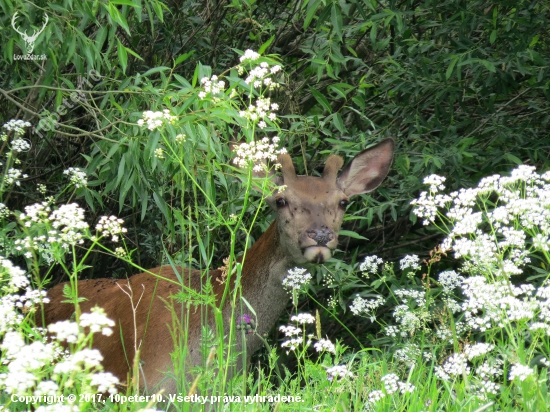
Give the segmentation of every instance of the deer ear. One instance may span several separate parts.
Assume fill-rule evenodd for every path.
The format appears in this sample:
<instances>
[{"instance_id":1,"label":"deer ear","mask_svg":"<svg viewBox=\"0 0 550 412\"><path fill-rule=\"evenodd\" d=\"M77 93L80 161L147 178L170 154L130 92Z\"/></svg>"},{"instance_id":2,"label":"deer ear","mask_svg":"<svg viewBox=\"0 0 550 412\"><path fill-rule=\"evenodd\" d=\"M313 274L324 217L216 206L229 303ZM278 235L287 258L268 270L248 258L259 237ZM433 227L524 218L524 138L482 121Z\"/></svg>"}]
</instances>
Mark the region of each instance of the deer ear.
<instances>
[{"instance_id":1,"label":"deer ear","mask_svg":"<svg viewBox=\"0 0 550 412\"><path fill-rule=\"evenodd\" d=\"M395 144L392 138L385 140L373 147L363 151L353 158L351 162L344 168L337 180L338 186L349 196L370 192L380 185L380 184L387 175L392 162L394 148Z\"/></svg>"}]
</instances>

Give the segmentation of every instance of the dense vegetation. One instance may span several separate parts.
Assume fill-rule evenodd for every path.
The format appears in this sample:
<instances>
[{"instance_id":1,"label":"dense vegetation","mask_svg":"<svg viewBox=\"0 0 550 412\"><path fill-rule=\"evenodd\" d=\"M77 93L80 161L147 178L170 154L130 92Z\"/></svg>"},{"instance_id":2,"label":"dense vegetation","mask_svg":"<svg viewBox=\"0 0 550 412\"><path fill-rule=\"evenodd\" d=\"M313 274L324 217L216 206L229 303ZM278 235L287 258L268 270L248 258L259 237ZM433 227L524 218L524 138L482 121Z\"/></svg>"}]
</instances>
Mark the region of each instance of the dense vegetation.
<instances>
[{"instance_id":1,"label":"dense vegetation","mask_svg":"<svg viewBox=\"0 0 550 412\"><path fill-rule=\"evenodd\" d=\"M338 258L318 270L299 305L301 311L320 311L317 321L336 346L336 355L311 356L291 351L279 380L270 378L275 354L283 356L281 331L270 336L275 352L263 354L264 372L249 379L248 393L305 395L307 407L348 410L548 410L547 372L550 343L543 327L532 329L533 324L546 323L545 283L548 275L546 170L550 170L550 72L549 3L534 1L260 1L62 1L51 3L1 0L0 120L2 136L1 228L2 282L4 305L21 287L44 288L46 283L82 277L121 276L170 261L198 268L221 266L228 255L233 258L263 232L272 220L257 193L246 182L246 171L234 165L234 144L279 136L278 144L292 154L300 174L319 174L327 153L338 153L348 160L366 147L391 136L398 143L393 168L381 188L349 205ZM518 165L534 166L542 177L520 168L516 180L478 191L451 213L437 218L429 203L441 190L442 181L433 176L425 182L433 185L417 204L423 214L419 219L410 203L424 190L423 179L434 174L445 176L447 192L477 186L480 179L498 173L506 177ZM84 220L92 228L107 214L123 219L127 233L115 228L93 232L82 225L82 235L56 247L42 240L56 219L45 218L58 209L79 216L75 204L86 211ZM493 316L485 323L460 327L476 314L467 306L474 281L479 289L502 298L505 312L514 304L505 289L529 283L513 296L530 305L523 315ZM515 192L542 217L535 223L520 219L524 204L507 210L507 220L495 225L494 210L509 204ZM240 113L256 101L255 93L279 105L264 125ZM269 75L276 87L265 84L255 92L245 80L260 62L283 69ZM327 369L344 363L354 376L369 376L360 383L351 376L327 381ZM36 339L22 311L17 308L8 324ZM31 52L21 33L39 32L47 14L48 20L31 51L38 59L21 59ZM0 338L22 346L8 326L0 327ZM9 280L20 276L10 261L28 273L31 283ZM461 237L473 242L469 251L456 255ZM240 61L245 50L256 50L264 57ZM158 126L150 127L156 113L166 111ZM476 372L483 364L494 385ZM491 260L476 259L478 245ZM453 251L436 249L444 238ZM280 403L278 409L295 410L297 405ZM82 393L94 377L82 377ZM475 343L489 344L470 356ZM449 199L439 199L441 209L452 206ZM461 225L474 213L473 224L466 229ZM234 395L243 395L243 385L235 385ZM1 373L8 373L0 367L0 388L7 387ZM85 348L89 340L81 340L74 349ZM44 201L42 208L24 209ZM250 408L269 408L268 402ZM480 312L492 312L480 303Z\"/></svg>"}]
</instances>

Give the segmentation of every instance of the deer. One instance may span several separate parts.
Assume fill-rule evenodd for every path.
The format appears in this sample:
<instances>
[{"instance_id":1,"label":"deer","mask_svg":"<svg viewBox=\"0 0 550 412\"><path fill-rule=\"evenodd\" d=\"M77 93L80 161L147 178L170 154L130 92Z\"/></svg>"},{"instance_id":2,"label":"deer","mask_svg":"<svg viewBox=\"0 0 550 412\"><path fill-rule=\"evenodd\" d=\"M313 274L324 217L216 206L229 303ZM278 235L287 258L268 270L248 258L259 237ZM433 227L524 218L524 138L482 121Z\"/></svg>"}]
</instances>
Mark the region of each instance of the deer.
<instances>
[{"instance_id":1,"label":"deer","mask_svg":"<svg viewBox=\"0 0 550 412\"><path fill-rule=\"evenodd\" d=\"M338 244L338 235L349 200L353 196L370 192L377 188L388 173L393 158L394 140L388 139L357 154L338 175L344 162L341 156L331 155L326 161L322 176L297 176L289 154L278 155L282 176L273 173L270 178L278 188L265 200L276 213L276 219L247 252L243 263L240 282L242 296L254 310L256 333L246 336L246 346L237 348L245 353L238 362L245 371L252 355L262 344L260 337L267 334L277 322L290 299L290 295L281 285L290 268L324 263L331 257ZM122 381L126 380L131 370L129 362L136 355L131 343L137 339L141 340L140 352L141 372L148 389L163 390L168 394L176 392L176 381L166 377L173 366L171 355L175 348L170 328L173 312L166 307L169 297L180 290L178 276L190 287L200 291L201 283L201 270L177 268L177 275L172 266L161 266L123 280L107 279L79 280L78 285L78 296L86 299L80 303L81 312L89 311L94 306L102 306L108 317L116 322L115 332L111 336L95 335L93 345L104 356L103 367ZM193 367L205 361L201 349L201 319L199 310L190 310L188 314L188 331L186 363ZM58 284L48 291L50 302L44 306L46 324L69 319L75 310L72 304L64 303L63 284ZM232 311L230 300L226 299L221 310L225 331L229 330ZM226 285L212 280L213 292L219 305ZM211 269L210 279L222 278L222 269ZM133 290L132 303L128 297L127 288ZM184 311L184 302L178 310Z\"/></svg>"}]
</instances>

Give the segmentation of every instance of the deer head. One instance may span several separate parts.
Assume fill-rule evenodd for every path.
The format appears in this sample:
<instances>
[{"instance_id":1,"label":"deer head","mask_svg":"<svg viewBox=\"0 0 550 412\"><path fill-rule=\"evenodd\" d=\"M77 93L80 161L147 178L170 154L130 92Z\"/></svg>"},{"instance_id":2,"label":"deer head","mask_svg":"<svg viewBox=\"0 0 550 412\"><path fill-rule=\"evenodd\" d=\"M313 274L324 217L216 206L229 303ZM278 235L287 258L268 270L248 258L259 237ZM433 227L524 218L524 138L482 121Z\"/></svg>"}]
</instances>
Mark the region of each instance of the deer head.
<instances>
[{"instance_id":1,"label":"deer head","mask_svg":"<svg viewBox=\"0 0 550 412\"><path fill-rule=\"evenodd\" d=\"M344 162L340 156L330 156L327 160L322 177L297 176L291 158L287 154L279 156L279 161L282 167L282 177L274 178L277 185L285 188L267 199L268 204L278 213L278 229L281 245L286 255L294 264L311 263L322 263L329 259L338 242L338 234L349 199L355 195L372 191L379 185L388 173L393 154L394 142L391 138L359 153L345 168L338 178L337 174Z\"/></svg>"}]
</instances>

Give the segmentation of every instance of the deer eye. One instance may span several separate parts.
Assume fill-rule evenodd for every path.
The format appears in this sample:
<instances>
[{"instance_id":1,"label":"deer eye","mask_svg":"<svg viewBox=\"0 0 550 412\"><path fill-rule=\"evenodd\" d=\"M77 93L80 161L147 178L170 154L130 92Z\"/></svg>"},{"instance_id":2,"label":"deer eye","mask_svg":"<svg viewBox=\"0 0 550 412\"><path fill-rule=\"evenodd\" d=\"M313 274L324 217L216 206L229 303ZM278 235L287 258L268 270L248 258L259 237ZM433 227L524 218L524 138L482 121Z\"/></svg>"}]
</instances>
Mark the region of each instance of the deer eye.
<instances>
[{"instance_id":1,"label":"deer eye","mask_svg":"<svg viewBox=\"0 0 550 412\"><path fill-rule=\"evenodd\" d=\"M287 205L287 201L283 198L277 198L275 202L277 207L280 208L282 208L286 206Z\"/></svg>"},{"instance_id":2,"label":"deer eye","mask_svg":"<svg viewBox=\"0 0 550 412\"><path fill-rule=\"evenodd\" d=\"M345 208L349 205L349 201L344 199L339 202L339 207L343 209L347 209Z\"/></svg>"}]
</instances>

